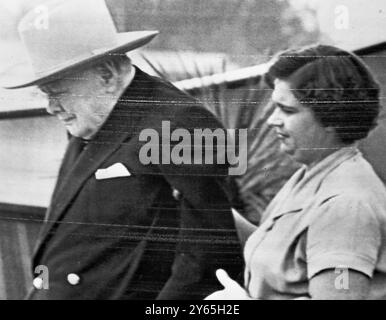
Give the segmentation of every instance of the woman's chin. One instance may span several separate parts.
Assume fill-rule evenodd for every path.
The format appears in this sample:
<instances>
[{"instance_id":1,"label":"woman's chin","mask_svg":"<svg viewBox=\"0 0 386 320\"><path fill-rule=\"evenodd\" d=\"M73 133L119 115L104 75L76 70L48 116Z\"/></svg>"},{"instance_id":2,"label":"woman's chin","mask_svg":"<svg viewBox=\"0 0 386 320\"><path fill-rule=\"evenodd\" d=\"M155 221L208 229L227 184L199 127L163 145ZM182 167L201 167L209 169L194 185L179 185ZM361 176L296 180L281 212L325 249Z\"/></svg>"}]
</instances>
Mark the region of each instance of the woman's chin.
<instances>
[{"instance_id":1,"label":"woman's chin","mask_svg":"<svg viewBox=\"0 0 386 320\"><path fill-rule=\"evenodd\" d=\"M292 148L283 142L281 142L280 145L280 151L289 155L292 156L296 153L295 152L294 148Z\"/></svg>"}]
</instances>

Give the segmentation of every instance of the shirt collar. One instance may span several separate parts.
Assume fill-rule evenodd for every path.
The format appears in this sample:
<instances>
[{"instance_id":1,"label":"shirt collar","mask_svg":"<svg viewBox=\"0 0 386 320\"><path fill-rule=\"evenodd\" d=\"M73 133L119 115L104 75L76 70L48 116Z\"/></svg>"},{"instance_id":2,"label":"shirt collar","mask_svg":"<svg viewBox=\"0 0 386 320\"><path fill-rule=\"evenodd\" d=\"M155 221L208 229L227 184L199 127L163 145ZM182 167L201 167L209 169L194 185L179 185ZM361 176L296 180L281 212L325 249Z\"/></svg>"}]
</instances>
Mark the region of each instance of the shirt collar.
<instances>
[{"instance_id":1,"label":"shirt collar","mask_svg":"<svg viewBox=\"0 0 386 320\"><path fill-rule=\"evenodd\" d=\"M326 176L330 174L337 167L344 162L360 153L356 145L351 145L339 149L326 157L310 169L304 164L287 182L278 193L267 208L263 215L263 220L269 217L273 218L273 219L285 213L298 210L307 205L307 201L314 198Z\"/></svg>"}]
</instances>

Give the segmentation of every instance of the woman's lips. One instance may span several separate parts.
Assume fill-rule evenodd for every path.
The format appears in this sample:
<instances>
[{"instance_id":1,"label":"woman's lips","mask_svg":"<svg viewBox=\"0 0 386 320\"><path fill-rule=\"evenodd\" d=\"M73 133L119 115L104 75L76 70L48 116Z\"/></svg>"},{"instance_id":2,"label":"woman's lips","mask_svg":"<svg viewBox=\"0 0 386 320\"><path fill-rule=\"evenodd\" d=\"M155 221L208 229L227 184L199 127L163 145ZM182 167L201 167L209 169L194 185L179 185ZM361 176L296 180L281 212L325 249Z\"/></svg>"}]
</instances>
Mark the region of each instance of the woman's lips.
<instances>
[{"instance_id":1,"label":"woman's lips","mask_svg":"<svg viewBox=\"0 0 386 320\"><path fill-rule=\"evenodd\" d=\"M282 140L283 140L289 137L290 136L281 132L276 132L277 137Z\"/></svg>"}]
</instances>

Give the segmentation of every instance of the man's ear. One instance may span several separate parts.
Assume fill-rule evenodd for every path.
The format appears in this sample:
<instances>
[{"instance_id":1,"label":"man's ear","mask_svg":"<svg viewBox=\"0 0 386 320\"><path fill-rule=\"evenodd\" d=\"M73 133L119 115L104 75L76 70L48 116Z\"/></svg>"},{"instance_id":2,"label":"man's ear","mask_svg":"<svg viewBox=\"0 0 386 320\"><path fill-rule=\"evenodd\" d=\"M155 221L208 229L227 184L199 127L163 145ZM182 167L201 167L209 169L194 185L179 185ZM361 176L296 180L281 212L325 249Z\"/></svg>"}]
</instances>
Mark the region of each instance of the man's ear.
<instances>
[{"instance_id":1,"label":"man's ear","mask_svg":"<svg viewBox=\"0 0 386 320\"><path fill-rule=\"evenodd\" d=\"M108 63L103 64L96 67L99 78L102 83L102 85L105 89L106 93L115 93L118 87L118 80L119 78L117 70L113 66Z\"/></svg>"}]
</instances>

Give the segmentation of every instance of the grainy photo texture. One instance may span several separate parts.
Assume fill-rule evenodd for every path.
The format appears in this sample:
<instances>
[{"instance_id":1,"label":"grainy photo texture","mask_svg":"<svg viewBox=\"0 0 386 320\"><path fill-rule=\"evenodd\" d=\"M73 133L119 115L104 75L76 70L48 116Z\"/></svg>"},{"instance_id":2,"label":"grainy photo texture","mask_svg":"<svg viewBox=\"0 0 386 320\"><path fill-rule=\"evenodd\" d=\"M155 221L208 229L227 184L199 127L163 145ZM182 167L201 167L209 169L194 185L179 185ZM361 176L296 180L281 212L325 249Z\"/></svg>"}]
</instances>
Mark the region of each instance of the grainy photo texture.
<instances>
[{"instance_id":1,"label":"grainy photo texture","mask_svg":"<svg viewBox=\"0 0 386 320\"><path fill-rule=\"evenodd\" d=\"M386 61L386 5L382 0L115 0L0 0L0 300L289 300L386 299L386 120L385 115ZM141 311L143 315L182 316L190 311L176 305L164 307L150 303ZM193 314L224 315L226 305L193 305ZM228 314L239 315L239 305L230 304Z\"/></svg>"}]
</instances>

